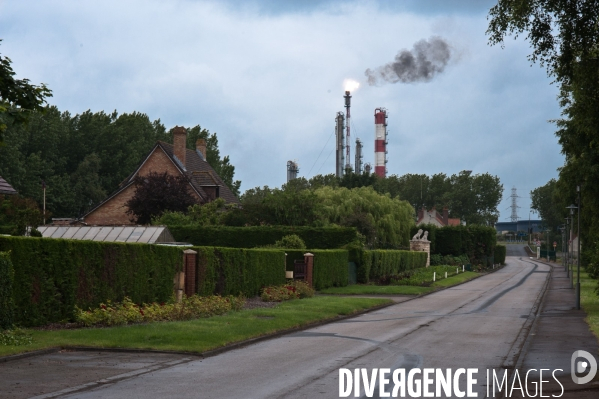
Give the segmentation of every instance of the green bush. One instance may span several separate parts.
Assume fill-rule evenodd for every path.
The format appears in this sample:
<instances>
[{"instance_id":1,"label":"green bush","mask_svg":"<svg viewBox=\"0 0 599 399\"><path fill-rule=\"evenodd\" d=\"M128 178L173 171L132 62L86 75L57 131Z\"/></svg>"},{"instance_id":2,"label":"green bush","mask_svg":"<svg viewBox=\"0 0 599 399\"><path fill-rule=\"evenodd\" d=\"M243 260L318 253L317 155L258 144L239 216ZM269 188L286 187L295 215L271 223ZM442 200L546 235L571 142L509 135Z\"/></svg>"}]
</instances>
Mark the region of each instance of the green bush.
<instances>
[{"instance_id":1,"label":"green bush","mask_svg":"<svg viewBox=\"0 0 599 399\"><path fill-rule=\"evenodd\" d=\"M13 286L14 282L14 269L10 258L10 254L6 252L0 252L0 331L11 328L13 324L14 318Z\"/></svg>"},{"instance_id":2,"label":"green bush","mask_svg":"<svg viewBox=\"0 0 599 399\"><path fill-rule=\"evenodd\" d=\"M280 286L271 286L263 288L261 295L261 299L266 302L279 302L292 299L300 299L312 297L316 291L312 287L305 282L301 281L293 281Z\"/></svg>"},{"instance_id":3,"label":"green bush","mask_svg":"<svg viewBox=\"0 0 599 399\"><path fill-rule=\"evenodd\" d=\"M239 227L180 225L168 225L169 229L177 241L191 243L195 246L209 246L239 248L252 248L271 245L280 240L285 236L295 234L303 240L307 248L318 249L334 249L339 248L355 240L357 236L356 228L336 227L321 227L265 226Z\"/></svg>"},{"instance_id":4,"label":"green bush","mask_svg":"<svg viewBox=\"0 0 599 399\"><path fill-rule=\"evenodd\" d=\"M275 247L279 248L302 249L306 249L305 243L296 233L291 235L287 235L283 237L280 241L275 241Z\"/></svg>"},{"instance_id":5,"label":"green bush","mask_svg":"<svg viewBox=\"0 0 599 399\"><path fill-rule=\"evenodd\" d=\"M85 311L77 308L75 320L85 326L112 326L146 322L190 320L224 314L233 310L242 310L246 298L233 296L225 297L216 296L202 297L194 295L190 297L184 297L181 302L157 303L139 305L134 303L127 297L120 303L109 302L100 304L98 308Z\"/></svg>"},{"instance_id":6,"label":"green bush","mask_svg":"<svg viewBox=\"0 0 599 399\"><path fill-rule=\"evenodd\" d=\"M429 232L428 238L431 242L431 255L436 254L443 256L450 255L455 257L457 256L466 255L472 264L482 264L486 266L493 263L489 261L493 258L496 242L496 230L492 227L476 225L464 226L446 226L440 228L434 225L424 224L412 228L411 232L412 236L420 229L424 230Z\"/></svg>"},{"instance_id":7,"label":"green bush","mask_svg":"<svg viewBox=\"0 0 599 399\"><path fill-rule=\"evenodd\" d=\"M201 295L238 295L242 293L248 297L259 295L262 287L273 285L278 285L285 282L285 256L283 250L269 249L253 249L210 247L192 247L198 252L197 263L198 261L197 276L198 285L197 292Z\"/></svg>"},{"instance_id":8,"label":"green bush","mask_svg":"<svg viewBox=\"0 0 599 399\"><path fill-rule=\"evenodd\" d=\"M392 285L426 286L429 286L433 281L434 276L436 282L445 278L445 273L447 273L447 278L462 272L461 267L455 266L441 265L443 266L434 266L410 270L399 274L386 277L380 281L380 283Z\"/></svg>"},{"instance_id":9,"label":"green bush","mask_svg":"<svg viewBox=\"0 0 599 399\"><path fill-rule=\"evenodd\" d=\"M97 307L101 303L108 300L115 302L130 297L135 303L165 302L171 297L173 290L173 278L177 270L181 268L182 258L181 250L174 247L148 245L21 237L0 237L0 251L10 251L15 273L13 292L13 297L15 308L15 322L24 326L34 326L74 319L76 305L84 309Z\"/></svg>"},{"instance_id":10,"label":"green bush","mask_svg":"<svg viewBox=\"0 0 599 399\"><path fill-rule=\"evenodd\" d=\"M313 276L313 285L316 290L320 290L326 288L334 286L347 286L349 279L349 271L348 260L349 254L347 250L307 250L314 255ZM294 270L294 260L303 260L306 250L301 250L285 249L285 253L287 253L286 266L286 270L290 271Z\"/></svg>"},{"instance_id":11,"label":"green bush","mask_svg":"<svg viewBox=\"0 0 599 399\"><path fill-rule=\"evenodd\" d=\"M369 280L377 280L385 276L394 275L399 273L417 268L421 268L426 266L427 254L423 252L396 250L371 250L373 251L365 251L371 254L372 259Z\"/></svg>"},{"instance_id":12,"label":"green bush","mask_svg":"<svg viewBox=\"0 0 599 399\"><path fill-rule=\"evenodd\" d=\"M507 249L505 245L496 245L494 253L494 263L499 264L505 264L506 254Z\"/></svg>"}]
</instances>

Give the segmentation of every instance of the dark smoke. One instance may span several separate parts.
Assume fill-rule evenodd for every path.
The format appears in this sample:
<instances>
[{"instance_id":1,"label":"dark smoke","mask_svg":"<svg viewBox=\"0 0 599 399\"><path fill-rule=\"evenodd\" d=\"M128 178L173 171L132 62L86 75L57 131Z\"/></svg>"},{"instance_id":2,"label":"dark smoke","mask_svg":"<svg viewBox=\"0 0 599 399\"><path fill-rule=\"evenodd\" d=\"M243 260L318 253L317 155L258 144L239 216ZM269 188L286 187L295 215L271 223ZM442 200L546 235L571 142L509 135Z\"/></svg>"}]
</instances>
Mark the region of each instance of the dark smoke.
<instances>
[{"instance_id":1,"label":"dark smoke","mask_svg":"<svg viewBox=\"0 0 599 399\"><path fill-rule=\"evenodd\" d=\"M364 72L370 85L376 85L386 82L395 83L428 82L437 74L443 72L451 57L451 49L448 43L440 37L433 36L428 41L423 39L415 43L411 51L405 50L401 50L395 57L394 61L383 66L379 67L374 70L368 69Z\"/></svg>"}]
</instances>

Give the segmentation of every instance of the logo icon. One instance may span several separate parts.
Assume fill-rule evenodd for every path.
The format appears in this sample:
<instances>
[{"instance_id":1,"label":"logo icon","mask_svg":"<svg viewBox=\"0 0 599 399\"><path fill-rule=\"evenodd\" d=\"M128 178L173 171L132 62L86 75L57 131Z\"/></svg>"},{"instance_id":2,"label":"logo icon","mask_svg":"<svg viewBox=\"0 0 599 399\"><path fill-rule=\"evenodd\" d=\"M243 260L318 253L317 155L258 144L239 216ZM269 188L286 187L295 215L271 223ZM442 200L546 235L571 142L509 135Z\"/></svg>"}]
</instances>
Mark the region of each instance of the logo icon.
<instances>
[{"instance_id":1,"label":"logo icon","mask_svg":"<svg viewBox=\"0 0 599 399\"><path fill-rule=\"evenodd\" d=\"M579 384L585 384L591 381L595 376L597 372L597 362L593 355L583 350L578 350L572 354L571 361L571 376L574 383ZM577 374L581 374L588 371L587 375L583 377L578 377Z\"/></svg>"}]
</instances>

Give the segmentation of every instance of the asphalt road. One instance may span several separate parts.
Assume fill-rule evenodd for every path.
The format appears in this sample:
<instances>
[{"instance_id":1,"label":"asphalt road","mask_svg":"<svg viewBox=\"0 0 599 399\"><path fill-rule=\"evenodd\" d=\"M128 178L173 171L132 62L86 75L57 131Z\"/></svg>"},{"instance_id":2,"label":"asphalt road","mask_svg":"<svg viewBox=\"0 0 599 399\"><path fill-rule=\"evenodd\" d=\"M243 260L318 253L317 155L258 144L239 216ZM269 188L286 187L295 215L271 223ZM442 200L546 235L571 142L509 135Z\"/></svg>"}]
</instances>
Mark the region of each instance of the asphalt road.
<instances>
[{"instance_id":1,"label":"asphalt road","mask_svg":"<svg viewBox=\"0 0 599 399\"><path fill-rule=\"evenodd\" d=\"M526 325L547 280L549 267L541 264L537 265L525 258L521 260L511 257L503 269L465 284L386 308L351 319L284 336L200 360L180 359L143 372L114 374L109 380L99 380L83 385L71 384L70 391L56 391L38 397L104 398L336 398L339 394L339 368L404 368L408 370L412 368L479 368L478 382L474 389L479 393L478 397L486 397L486 369L495 369L500 372L513 366L527 333Z\"/></svg>"},{"instance_id":2,"label":"asphalt road","mask_svg":"<svg viewBox=\"0 0 599 399\"><path fill-rule=\"evenodd\" d=\"M528 257L527 253L525 249L525 246L521 244L507 244L506 247L506 255L508 256L523 257Z\"/></svg>"}]
</instances>

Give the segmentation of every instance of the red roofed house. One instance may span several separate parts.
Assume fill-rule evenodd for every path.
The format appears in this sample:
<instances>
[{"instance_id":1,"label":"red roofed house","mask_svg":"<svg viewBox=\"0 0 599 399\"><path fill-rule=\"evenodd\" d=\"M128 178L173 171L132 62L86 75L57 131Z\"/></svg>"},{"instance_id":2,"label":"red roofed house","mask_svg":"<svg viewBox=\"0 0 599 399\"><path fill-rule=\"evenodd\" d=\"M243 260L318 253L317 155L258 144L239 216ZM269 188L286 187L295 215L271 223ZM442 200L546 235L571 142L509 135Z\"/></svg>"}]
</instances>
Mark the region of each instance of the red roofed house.
<instances>
[{"instance_id":1,"label":"red roofed house","mask_svg":"<svg viewBox=\"0 0 599 399\"><path fill-rule=\"evenodd\" d=\"M206 203L218 198L222 198L228 203L239 203L238 199L229 188L216 173L206 160L206 142L202 138L197 141L195 150L186 149L187 131L182 127L174 127L173 132L173 144L158 141L136 170L120 185L119 189L87 213L83 218L85 223L89 225L134 225L130 215L126 213L127 209L125 203L132 198L135 192L134 178L139 175L144 176L152 172L161 173L165 172L177 176L182 175L186 177L189 183L189 190L196 199L198 204Z\"/></svg>"},{"instance_id":2,"label":"red roofed house","mask_svg":"<svg viewBox=\"0 0 599 399\"><path fill-rule=\"evenodd\" d=\"M5 180L0 176L0 195L14 195L18 194L16 190Z\"/></svg>"},{"instance_id":3,"label":"red roofed house","mask_svg":"<svg viewBox=\"0 0 599 399\"><path fill-rule=\"evenodd\" d=\"M424 207L418 211L418 216L417 220L416 225L425 224L431 224L435 225L439 227L450 226L457 226L461 224L460 218L449 218L448 213L448 208L446 207L443 208L443 213L441 214L433 207L431 211L427 211Z\"/></svg>"}]
</instances>

